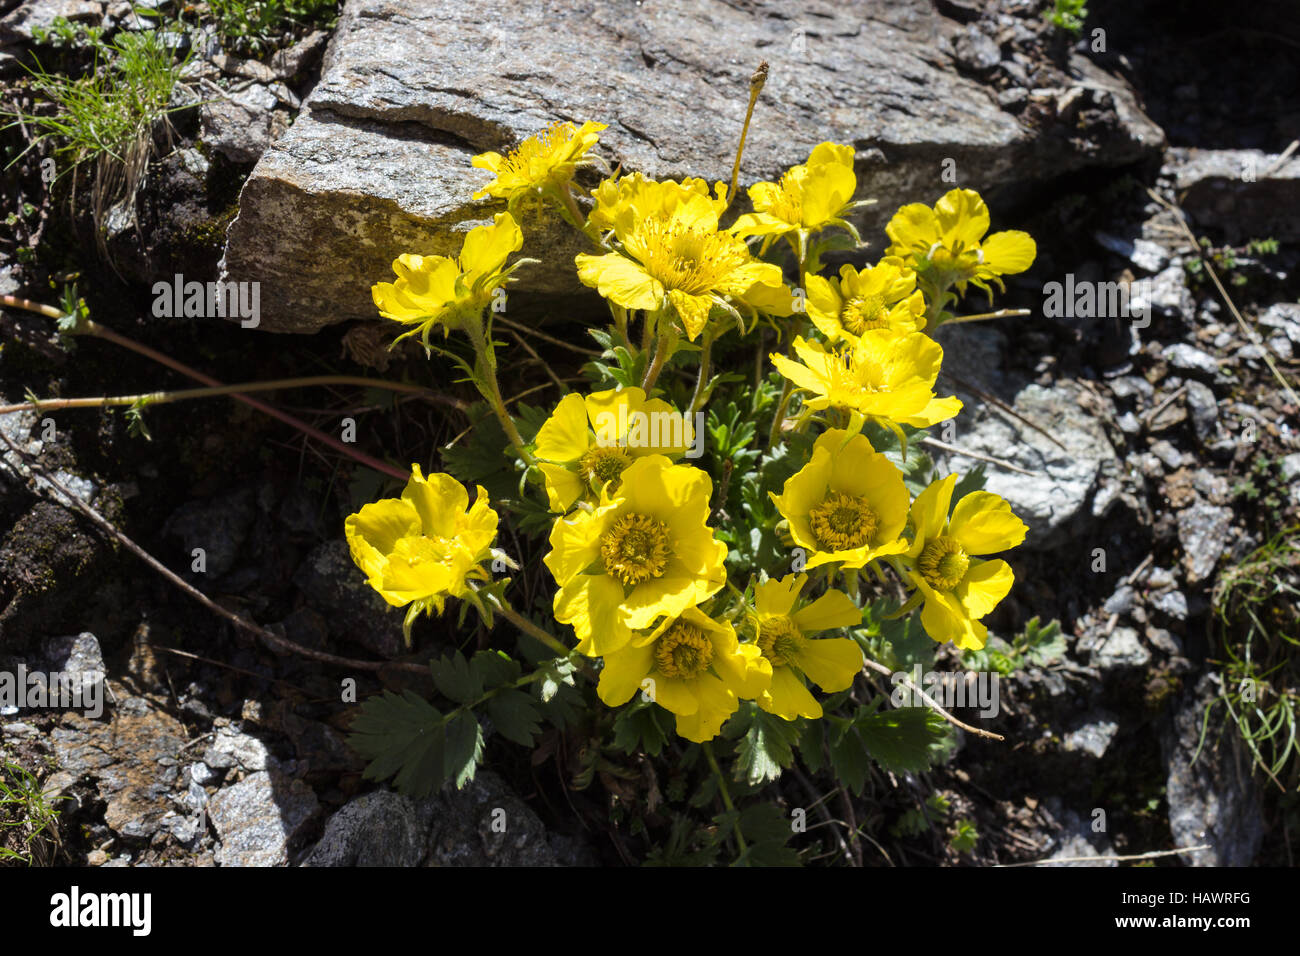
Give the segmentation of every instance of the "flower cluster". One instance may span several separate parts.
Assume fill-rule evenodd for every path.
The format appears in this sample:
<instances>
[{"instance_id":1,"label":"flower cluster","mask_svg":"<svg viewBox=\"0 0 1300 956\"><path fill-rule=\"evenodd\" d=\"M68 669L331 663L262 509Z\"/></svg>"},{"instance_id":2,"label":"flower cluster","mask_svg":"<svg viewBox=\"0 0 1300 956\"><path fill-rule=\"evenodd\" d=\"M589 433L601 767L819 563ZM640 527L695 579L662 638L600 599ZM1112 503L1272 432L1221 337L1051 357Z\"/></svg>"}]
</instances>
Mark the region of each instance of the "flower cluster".
<instances>
[{"instance_id":1,"label":"flower cluster","mask_svg":"<svg viewBox=\"0 0 1300 956\"><path fill-rule=\"evenodd\" d=\"M555 582L552 617L576 635L576 652L600 660L597 695L609 707L625 704L639 692L675 716L678 734L697 743L712 739L745 699L786 720L821 718L824 708L810 688L832 694L848 688L863 665L863 648L850 634L864 622L859 584L893 576L895 589L911 592L895 613L919 610L922 625L934 640L979 649L988 641L984 619L1010 590L1014 573L997 554L1021 544L1027 529L998 495L972 490L953 502L958 476L936 477L913 497L904 475L908 434L954 417L962 402L936 392L944 351L931 334L970 283L984 290L1032 264L1036 248L1024 232L988 235L988 208L973 190L952 190L934 206L905 205L887 226L892 245L877 262L821 276L822 253L862 245L849 216L858 208L853 147L824 142L778 180L749 188L753 211L722 225L732 197L726 184L616 174L594 187L584 216L572 180L604 126L557 126L505 156L488 152L473 161L497 177L476 195L516 203L527 197L551 198L597 249L576 257L577 277L609 302L612 339L626 360L616 387L564 395L528 441L519 435L495 385L495 359L481 354L476 382L507 430L522 468L553 514L544 564ZM783 390L772 425L772 443L801 449L780 490L767 492L778 516L768 530L801 555L791 574L753 567L746 583L728 580L728 547L715 526L720 505L711 475L686 456L697 440L695 417L713 386L709 354L713 342L734 328L747 335L760 317L783 333L787 348L769 356ZM471 596L498 522L481 489L473 507L460 483L443 474L425 480L417 467L402 497L368 505L347 521L353 557L386 601L442 611L444 598ZM459 258L403 256L393 265L399 280L374 286L380 313L427 336L430 328L478 330L492 291L520 263L505 265L523 239L510 212L469 233ZM677 408L655 390L660 372L679 353L700 355L698 381L690 407ZM781 266L766 258L781 238L797 258L801 288L787 286ZM875 446L869 434L893 434L898 443ZM476 349L492 349L490 336L470 334ZM635 321L643 323L640 350L628 333Z\"/></svg>"}]
</instances>

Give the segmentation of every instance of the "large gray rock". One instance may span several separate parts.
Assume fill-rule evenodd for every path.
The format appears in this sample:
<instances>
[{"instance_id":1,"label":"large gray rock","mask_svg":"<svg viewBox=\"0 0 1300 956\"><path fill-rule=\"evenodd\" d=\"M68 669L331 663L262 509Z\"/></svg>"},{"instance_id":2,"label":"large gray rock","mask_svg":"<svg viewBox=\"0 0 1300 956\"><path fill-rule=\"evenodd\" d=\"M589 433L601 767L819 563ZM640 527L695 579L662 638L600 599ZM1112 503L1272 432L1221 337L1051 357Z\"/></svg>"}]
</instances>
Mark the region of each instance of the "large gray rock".
<instances>
[{"instance_id":1,"label":"large gray rock","mask_svg":"<svg viewBox=\"0 0 1300 956\"><path fill-rule=\"evenodd\" d=\"M277 866L287 863L289 846L301 830L318 811L316 794L300 780L284 776L272 770L253 773L236 784L222 789L209 802L208 813L222 843L214 856L221 866Z\"/></svg>"},{"instance_id":2,"label":"large gray rock","mask_svg":"<svg viewBox=\"0 0 1300 956\"><path fill-rule=\"evenodd\" d=\"M1280 163L1281 157L1254 150L1202 150L1172 149L1165 172L1172 174L1183 208L1199 226L1221 228L1229 242L1239 243L1254 239L1273 237L1284 241L1300 238L1300 157L1292 157Z\"/></svg>"},{"instance_id":3,"label":"large gray rock","mask_svg":"<svg viewBox=\"0 0 1300 956\"><path fill-rule=\"evenodd\" d=\"M1257 788L1252 778L1251 759L1233 724L1221 725L1225 715L1222 707L1216 707L1210 730L1201 746L1204 711L1218 692L1218 674L1206 674L1178 708L1171 725L1162 735L1161 743L1167 768L1167 795L1171 830L1176 847L1210 845L1210 849L1181 857L1184 863L1196 866L1250 866L1259 849L1264 833Z\"/></svg>"},{"instance_id":4,"label":"large gray rock","mask_svg":"<svg viewBox=\"0 0 1300 956\"><path fill-rule=\"evenodd\" d=\"M951 433L951 445L1006 461L1031 473L1026 476L988 463L985 489L1004 497L1029 528L1024 546L1033 549L1049 548L1060 541L1070 523L1082 513L1089 514L1095 493L1104 478L1118 472L1118 458L1099 421L1080 406L1081 387L1070 380L1059 380L1050 387L1004 381L997 371L1000 359L992 345L984 352L967 350L968 331L959 327L942 329L937 339L945 346L945 367L956 379L940 376L938 394L948 394L950 389L965 402ZM979 460L931 451L941 467L964 474L980 464ZM1015 411L1015 417L967 391L966 384L996 394ZM941 425L931 433L942 439L945 433ZM982 367L977 380L970 366Z\"/></svg>"},{"instance_id":5,"label":"large gray rock","mask_svg":"<svg viewBox=\"0 0 1300 956\"><path fill-rule=\"evenodd\" d=\"M827 138L856 145L864 194L882 199L863 225L879 225L900 201L934 200L950 186L939 178L944 160L955 160L958 184L978 188L1031 182L1094 164L1125 164L1160 149L1164 136L1139 110L1128 88L1079 57L1067 86L1034 90L1033 120L1022 122L999 108L994 88L957 72L948 39L962 29L924 0L863 0L819 7L796 17L774 0L643 6L605 0L575 6L518 4L507 0L348 0L323 65L322 77L292 128L264 154L242 194L240 215L229 231L223 270L231 281L261 281L262 329L308 333L335 322L375 316L369 286L390 277L390 261L404 251L443 255L457 250L464 232L497 208L470 198L492 176L469 165L474 153L506 149L558 120L595 120L609 124L598 152L610 161L657 177L690 175L727 180L746 104L749 77L762 58L773 70L750 131L742 180L773 179ZM546 263L521 275L519 289L549 294L577 291L571 256L582 249L569 228L552 216L524 223L527 254Z\"/></svg>"},{"instance_id":6,"label":"large gray rock","mask_svg":"<svg viewBox=\"0 0 1300 956\"><path fill-rule=\"evenodd\" d=\"M463 790L446 789L419 802L389 791L378 791L356 798L331 817L320 840L304 857L303 866L568 866L597 864L591 849L568 838L548 831L541 819L495 773L482 768Z\"/></svg>"}]
</instances>

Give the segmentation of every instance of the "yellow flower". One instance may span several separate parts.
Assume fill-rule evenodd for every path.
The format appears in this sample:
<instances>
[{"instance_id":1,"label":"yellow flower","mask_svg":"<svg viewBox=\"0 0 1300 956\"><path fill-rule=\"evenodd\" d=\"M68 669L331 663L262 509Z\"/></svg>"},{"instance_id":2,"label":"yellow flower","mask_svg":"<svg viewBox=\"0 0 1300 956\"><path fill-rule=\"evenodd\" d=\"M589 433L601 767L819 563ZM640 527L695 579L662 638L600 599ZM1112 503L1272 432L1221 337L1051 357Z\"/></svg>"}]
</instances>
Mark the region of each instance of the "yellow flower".
<instances>
[{"instance_id":1,"label":"yellow flower","mask_svg":"<svg viewBox=\"0 0 1300 956\"><path fill-rule=\"evenodd\" d=\"M789 169L778 183L759 182L749 188L748 194L756 211L739 217L730 229L741 237L764 236L762 251L766 251L772 241L783 235L796 234L801 248L808 236L832 225L844 228L860 241L857 231L844 217L857 205L851 201L856 188L853 147L824 142L814 149L806 163Z\"/></svg>"},{"instance_id":2,"label":"yellow flower","mask_svg":"<svg viewBox=\"0 0 1300 956\"><path fill-rule=\"evenodd\" d=\"M664 455L649 455L635 459L625 470L617 494L604 487L598 507L555 520L550 537L551 550L543 560L560 586L552 605L557 622L574 626L582 653L598 657L623 648L631 639L633 631L650 627L661 617L678 615L716 593L725 584L726 545L715 540L707 523L713 484L705 471L686 465L675 465Z\"/></svg>"},{"instance_id":3,"label":"yellow flower","mask_svg":"<svg viewBox=\"0 0 1300 956\"><path fill-rule=\"evenodd\" d=\"M552 511L565 513L581 496L596 501L605 482L612 482L611 493L618 489L622 472L637 458L657 453L678 459L695 440L692 422L661 399L646 399L643 389L631 387L594 393L584 398L574 392L564 397L536 435L535 449Z\"/></svg>"},{"instance_id":4,"label":"yellow flower","mask_svg":"<svg viewBox=\"0 0 1300 956\"><path fill-rule=\"evenodd\" d=\"M694 339L701 333L715 305L733 313L738 308L787 316L790 312L790 297L778 266L755 260L743 240L730 233L718 231L718 215L713 201L697 194L677 204L670 214L638 218L632 214L619 217L614 231L624 253L576 256L580 280L623 308L656 311L669 304L675 311L689 339Z\"/></svg>"},{"instance_id":5,"label":"yellow flower","mask_svg":"<svg viewBox=\"0 0 1300 956\"><path fill-rule=\"evenodd\" d=\"M605 656L596 693L609 706L619 706L639 691L676 716L677 734L700 744L716 736L724 722L738 709L740 699L753 699L763 693L772 677L772 667L754 644L740 644L731 623L714 621L696 607L689 607L648 631L636 634L624 648Z\"/></svg>"},{"instance_id":6,"label":"yellow flower","mask_svg":"<svg viewBox=\"0 0 1300 956\"><path fill-rule=\"evenodd\" d=\"M769 493L783 517L787 520L794 543L810 553L805 566L812 568L837 561L845 568L861 568L876 558L906 552L908 543L900 538L907 521L909 497L900 472L884 455L875 452L866 436L841 429L830 429L817 438L809 462L785 482L781 496Z\"/></svg>"},{"instance_id":7,"label":"yellow flower","mask_svg":"<svg viewBox=\"0 0 1300 956\"><path fill-rule=\"evenodd\" d=\"M990 224L987 206L977 192L967 189L954 189L941 198L933 209L923 204L909 204L899 210L885 228L892 242L886 254L905 257L916 270L939 272L939 285L954 283L963 294L968 281L989 293L988 281L1003 287L1000 276L1023 272L1031 266L1036 256L1036 243L1024 231L1003 231L984 238Z\"/></svg>"},{"instance_id":8,"label":"yellow flower","mask_svg":"<svg viewBox=\"0 0 1300 956\"><path fill-rule=\"evenodd\" d=\"M558 191L570 182L578 165L582 163L588 150L598 142L600 132L606 129L606 125L589 121L576 128L572 123L559 122L537 135L528 138L506 156L496 152L487 152L473 157L472 166L494 172L496 179L473 195L476 200L491 196L498 199L505 199L512 205L524 196L549 191Z\"/></svg>"},{"instance_id":9,"label":"yellow flower","mask_svg":"<svg viewBox=\"0 0 1300 956\"><path fill-rule=\"evenodd\" d=\"M922 625L932 638L942 643L952 640L959 648L982 648L987 640L987 628L979 621L991 611L1011 589L1015 575L1004 560L977 560L974 556L998 553L1020 545L1028 529L1011 511L1007 502L996 494L980 491L964 495L948 518L949 507L957 476L952 474L927 487L915 500L910 511L915 536L904 560L909 577L923 597Z\"/></svg>"},{"instance_id":10,"label":"yellow flower","mask_svg":"<svg viewBox=\"0 0 1300 956\"><path fill-rule=\"evenodd\" d=\"M488 580L489 574L480 564L490 557L499 519L482 487L477 487L476 501L470 506L465 488L454 477L439 473L424 477L418 465L412 465L412 474L400 498L383 499L366 505L345 520L345 533L353 560L365 572L369 584L393 607L415 603L407 625L418 612L431 609L441 615L447 597L464 597L470 580Z\"/></svg>"},{"instance_id":11,"label":"yellow flower","mask_svg":"<svg viewBox=\"0 0 1300 956\"><path fill-rule=\"evenodd\" d=\"M916 289L916 273L896 257L886 257L874 266L859 271L850 265L843 265L838 279L806 274L804 281L807 297L807 313L816 326L832 344L841 338L853 342L866 331L873 329L888 329L901 332L913 332L925 327L925 303L922 293Z\"/></svg>"},{"instance_id":12,"label":"yellow flower","mask_svg":"<svg viewBox=\"0 0 1300 956\"><path fill-rule=\"evenodd\" d=\"M889 329L867 330L858 340L831 351L797 337L792 346L803 365L776 353L770 356L778 371L810 395L805 404L815 410L831 407L847 410L857 419L873 419L924 428L957 415L963 405L956 397L937 398L933 390L942 359L942 347L923 333L899 333Z\"/></svg>"},{"instance_id":13,"label":"yellow flower","mask_svg":"<svg viewBox=\"0 0 1300 956\"><path fill-rule=\"evenodd\" d=\"M794 610L808 575L788 575L780 581L771 580L757 586L755 593L755 611L758 628L756 644L772 667L771 686L757 699L761 708L791 721L801 716L817 719L823 716L822 708L804 684L804 676L825 692L832 693L847 689L863 666L863 654L856 642L847 638L812 639L811 635L826 630L852 626L861 622L862 613L843 592L828 591L814 601Z\"/></svg>"},{"instance_id":14,"label":"yellow flower","mask_svg":"<svg viewBox=\"0 0 1300 956\"><path fill-rule=\"evenodd\" d=\"M702 197L710 202L719 217L726 207L727 184L717 181L712 197L705 181L697 178L686 178L679 182L674 180L657 181L648 179L637 171L628 176L607 179L601 182L593 194L594 204L587 223L601 233L617 229L625 234L631 232L639 221L649 218L669 216L683 203L695 197Z\"/></svg>"},{"instance_id":15,"label":"yellow flower","mask_svg":"<svg viewBox=\"0 0 1300 956\"><path fill-rule=\"evenodd\" d=\"M392 263L398 278L395 283L380 282L372 287L372 297L382 316L413 327L397 340L419 333L427 348L430 329L441 323L445 333L481 319L482 311L491 301L495 289L502 286L518 263L507 268L505 262L509 255L522 247L523 237L517 223L509 213L496 214L493 224L477 227L468 233L458 258L404 254Z\"/></svg>"}]
</instances>

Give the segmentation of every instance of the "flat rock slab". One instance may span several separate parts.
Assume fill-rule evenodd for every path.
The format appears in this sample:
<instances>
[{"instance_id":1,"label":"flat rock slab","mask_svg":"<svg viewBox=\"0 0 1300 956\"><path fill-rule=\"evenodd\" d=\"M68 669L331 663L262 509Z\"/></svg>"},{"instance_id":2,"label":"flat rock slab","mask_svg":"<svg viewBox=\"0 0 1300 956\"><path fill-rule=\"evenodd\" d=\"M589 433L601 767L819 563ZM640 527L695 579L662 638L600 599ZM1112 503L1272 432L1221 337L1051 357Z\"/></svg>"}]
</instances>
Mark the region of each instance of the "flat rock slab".
<instances>
[{"instance_id":1,"label":"flat rock slab","mask_svg":"<svg viewBox=\"0 0 1300 956\"><path fill-rule=\"evenodd\" d=\"M290 130L265 153L243 190L240 214L229 231L223 267L228 280L261 282L262 330L307 333L339 321L375 318L369 286L390 277L390 263L399 253L445 254L457 252L464 232L499 208L471 198L492 176L469 165L476 152L506 149L559 120L607 122L598 152L612 163L659 177L688 175L727 180L747 100L748 79L762 58L772 66L747 144L743 183L775 178L826 139L855 144L864 194L882 200L862 224L877 227L900 201L934 200L953 184L940 179L943 159L955 160L958 184L980 188L1052 178L1085 165L1129 163L1162 147L1164 135L1139 111L1126 87L1080 58L1068 87L1031 92L1033 121L1022 121L999 107L994 89L957 71L948 38L961 29L925 0L871 0L804 7L794 19L783 4L764 1L675 5L599 0L574 6L432 0L349 0L325 58L322 77ZM521 276L520 289L548 295L578 291L571 258L581 247L571 229L552 216L525 224L525 254L545 261Z\"/></svg>"}]
</instances>

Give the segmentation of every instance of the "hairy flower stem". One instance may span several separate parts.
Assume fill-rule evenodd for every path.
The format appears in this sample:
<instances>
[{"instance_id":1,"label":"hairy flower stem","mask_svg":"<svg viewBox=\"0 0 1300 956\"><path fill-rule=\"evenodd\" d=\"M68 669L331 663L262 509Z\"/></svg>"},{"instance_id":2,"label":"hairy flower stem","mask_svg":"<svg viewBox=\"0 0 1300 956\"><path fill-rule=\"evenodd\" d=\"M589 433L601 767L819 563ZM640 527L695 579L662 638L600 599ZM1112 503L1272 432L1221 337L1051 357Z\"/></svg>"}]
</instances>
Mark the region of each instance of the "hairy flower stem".
<instances>
[{"instance_id":1,"label":"hairy flower stem","mask_svg":"<svg viewBox=\"0 0 1300 956\"><path fill-rule=\"evenodd\" d=\"M719 792L725 808L730 812L735 812L735 807L731 798L725 777L722 773L712 749L711 743L706 741L700 745L718 782ZM738 815L734 822L734 832L740 853L743 854L748 850L739 823Z\"/></svg>"},{"instance_id":2,"label":"hairy flower stem","mask_svg":"<svg viewBox=\"0 0 1300 956\"><path fill-rule=\"evenodd\" d=\"M1010 317L1028 316L1032 312L1027 309L1002 309L995 311L973 315L956 317L949 320L946 324L955 324Z\"/></svg>"},{"instance_id":3,"label":"hairy flower stem","mask_svg":"<svg viewBox=\"0 0 1300 956\"><path fill-rule=\"evenodd\" d=\"M756 102L766 82L769 68L767 61L761 61L759 66L751 77L750 84L750 96L746 114L734 161L730 185L728 192L726 205L719 214L719 219L733 203L737 192L739 170L749 127Z\"/></svg>"},{"instance_id":4,"label":"hairy flower stem","mask_svg":"<svg viewBox=\"0 0 1300 956\"><path fill-rule=\"evenodd\" d=\"M40 399L14 405L0 406L0 414L27 410L50 411L63 409L165 404L193 399L259 391L265 391L327 385L346 385L378 388L414 394L428 393L428 389L418 386L353 376L317 376L303 378L266 381L194 389L145 393L135 395Z\"/></svg>"},{"instance_id":5,"label":"hairy flower stem","mask_svg":"<svg viewBox=\"0 0 1300 956\"><path fill-rule=\"evenodd\" d=\"M643 380L642 389L648 397L661 372L666 361L671 347L670 335L666 332L659 335L655 348L654 356Z\"/></svg>"},{"instance_id":6,"label":"hairy flower stem","mask_svg":"<svg viewBox=\"0 0 1300 956\"><path fill-rule=\"evenodd\" d=\"M528 452L513 420L508 411L500 389L496 373L495 352L487 334L479 322L466 322L465 328L476 355L476 367L475 384L495 413L518 457L530 467L537 462Z\"/></svg>"},{"instance_id":7,"label":"hairy flower stem","mask_svg":"<svg viewBox=\"0 0 1300 956\"><path fill-rule=\"evenodd\" d=\"M408 473L376 459L318 430L294 417L250 396L234 392L233 398L287 424L344 455L381 473L402 481L410 477ZM223 383L168 356L98 324L87 318L82 318L78 324L76 334L90 334L136 352L199 382L211 387L222 387ZM39 309L43 315L58 311Z\"/></svg>"},{"instance_id":8,"label":"hairy flower stem","mask_svg":"<svg viewBox=\"0 0 1300 956\"><path fill-rule=\"evenodd\" d=\"M711 324L702 335L699 373L689 409L688 414L692 419L696 412L700 410L704 402L708 383L711 377L711 350L717 335Z\"/></svg>"},{"instance_id":9,"label":"hairy flower stem","mask_svg":"<svg viewBox=\"0 0 1300 956\"><path fill-rule=\"evenodd\" d=\"M561 657L568 657L573 651L556 638L525 617L514 610L508 603L494 595L487 595L489 602L498 613L513 624L521 631L542 643Z\"/></svg>"}]
</instances>

